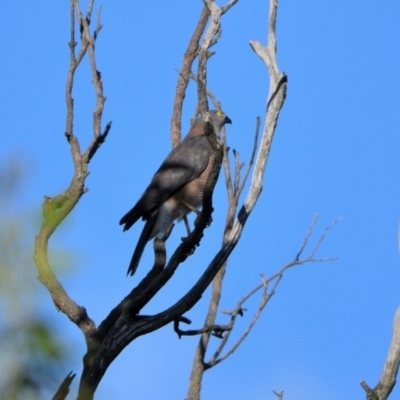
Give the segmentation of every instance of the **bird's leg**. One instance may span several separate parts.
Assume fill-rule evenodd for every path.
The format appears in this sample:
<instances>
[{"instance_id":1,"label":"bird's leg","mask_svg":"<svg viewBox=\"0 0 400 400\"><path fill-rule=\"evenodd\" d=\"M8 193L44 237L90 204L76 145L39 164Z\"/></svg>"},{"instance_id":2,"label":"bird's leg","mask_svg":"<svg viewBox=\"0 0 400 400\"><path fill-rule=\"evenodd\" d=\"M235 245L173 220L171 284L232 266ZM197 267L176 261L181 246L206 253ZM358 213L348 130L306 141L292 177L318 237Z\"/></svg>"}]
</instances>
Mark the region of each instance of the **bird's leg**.
<instances>
[{"instance_id":1,"label":"bird's leg","mask_svg":"<svg viewBox=\"0 0 400 400\"><path fill-rule=\"evenodd\" d=\"M193 206L189 203L184 201L184 200L181 199L180 202L187 208L191 211L195 212L198 218L201 214L201 213L197 208Z\"/></svg>"},{"instance_id":2,"label":"bird's leg","mask_svg":"<svg viewBox=\"0 0 400 400\"><path fill-rule=\"evenodd\" d=\"M181 199L181 203L187 208L192 211L196 213L196 216L195 225L200 217L202 212L190 204L182 200ZM190 229L186 216L182 219L184 219L185 224L188 234L188 236L191 232ZM210 215L210 218L208 222L207 223L206 227L209 227L213 221L212 217Z\"/></svg>"},{"instance_id":3,"label":"bird's leg","mask_svg":"<svg viewBox=\"0 0 400 400\"><path fill-rule=\"evenodd\" d=\"M189 223L186 215L185 217L184 215L183 219L187 232L188 236L189 236L191 232Z\"/></svg>"},{"instance_id":4,"label":"bird's leg","mask_svg":"<svg viewBox=\"0 0 400 400\"><path fill-rule=\"evenodd\" d=\"M200 217L201 213L198 209L182 199L181 198L181 203L188 209L193 212L196 213L198 219ZM186 214L183 218L187 232L188 236L190 235L191 231L189 223Z\"/></svg>"}]
</instances>

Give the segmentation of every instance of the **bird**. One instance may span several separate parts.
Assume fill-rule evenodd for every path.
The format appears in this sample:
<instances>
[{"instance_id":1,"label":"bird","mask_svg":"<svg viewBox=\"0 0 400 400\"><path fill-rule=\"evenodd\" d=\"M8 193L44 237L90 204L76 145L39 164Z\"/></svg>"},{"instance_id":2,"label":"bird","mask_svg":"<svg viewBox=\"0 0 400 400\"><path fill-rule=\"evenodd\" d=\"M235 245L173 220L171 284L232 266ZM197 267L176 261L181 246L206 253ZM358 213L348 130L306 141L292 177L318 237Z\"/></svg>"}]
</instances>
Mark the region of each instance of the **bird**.
<instances>
[{"instance_id":1,"label":"bird","mask_svg":"<svg viewBox=\"0 0 400 400\"><path fill-rule=\"evenodd\" d=\"M128 231L141 217L145 223L129 265L127 275L133 275L136 271L147 242L154 238L164 239L170 231L175 220L181 220L192 211L199 213L198 208L202 205L204 188L213 164L214 154L205 133L205 124L201 115L194 123L186 136L167 156L153 177L150 183L135 205L121 219L119 224L123 226L123 231ZM224 125L232 123L231 119L221 110L209 110L209 116L217 135Z\"/></svg>"}]
</instances>

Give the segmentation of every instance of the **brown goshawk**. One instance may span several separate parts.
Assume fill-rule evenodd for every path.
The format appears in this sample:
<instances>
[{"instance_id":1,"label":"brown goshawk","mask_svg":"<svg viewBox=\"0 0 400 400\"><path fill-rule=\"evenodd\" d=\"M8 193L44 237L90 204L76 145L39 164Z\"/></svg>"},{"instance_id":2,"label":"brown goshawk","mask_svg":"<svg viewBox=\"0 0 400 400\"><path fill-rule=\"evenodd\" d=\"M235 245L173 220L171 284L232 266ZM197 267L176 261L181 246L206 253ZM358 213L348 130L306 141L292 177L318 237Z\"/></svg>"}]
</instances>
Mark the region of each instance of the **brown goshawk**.
<instances>
[{"instance_id":1,"label":"brown goshawk","mask_svg":"<svg viewBox=\"0 0 400 400\"><path fill-rule=\"evenodd\" d=\"M170 152L153 177L149 185L133 208L121 218L120 225L124 225L124 231L127 230L141 218L146 221L138 242L134 251L128 270L128 275L134 275L147 242L156 237L162 240L170 230L174 221L183 219L186 215L202 206L204 188L213 163L214 155L204 130L204 120L199 116L182 142ZM218 135L223 125L232 122L222 111L210 111L210 121L213 125L215 131Z\"/></svg>"}]
</instances>

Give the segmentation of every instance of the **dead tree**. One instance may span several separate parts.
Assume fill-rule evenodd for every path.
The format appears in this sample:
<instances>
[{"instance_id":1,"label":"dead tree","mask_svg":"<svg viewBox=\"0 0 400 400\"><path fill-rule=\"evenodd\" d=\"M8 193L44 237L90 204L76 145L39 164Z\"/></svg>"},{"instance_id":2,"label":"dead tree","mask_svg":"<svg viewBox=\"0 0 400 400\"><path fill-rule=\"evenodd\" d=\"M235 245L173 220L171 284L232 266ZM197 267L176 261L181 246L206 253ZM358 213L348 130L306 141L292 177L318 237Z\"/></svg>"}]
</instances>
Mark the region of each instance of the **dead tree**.
<instances>
[{"instance_id":1,"label":"dead tree","mask_svg":"<svg viewBox=\"0 0 400 400\"><path fill-rule=\"evenodd\" d=\"M225 137L219 141L210 123L206 122L205 130L214 153L214 163L205 187L202 210L193 230L182 242L167 261L164 242L158 239L154 241L155 261L149 272L137 286L109 312L108 316L98 325L92 320L84 307L77 304L68 295L54 273L49 262L47 250L50 237L75 206L86 191L85 180L89 172L87 166L111 131L111 121L102 127L102 114L105 103L101 74L96 64L95 45L102 27L100 20L101 7L97 15L95 28L91 30L94 0L90 0L86 13L82 12L79 0L70 0L70 64L67 76L66 95L67 110L65 136L70 146L74 168L71 184L60 194L54 197L46 197L43 204L43 222L35 241L35 252L34 257L40 280L47 288L56 307L81 329L87 345L87 351L83 358L83 370L80 380L78 399L92 399L98 385L110 365L125 347L140 336L148 334L172 322L178 335L201 334L200 344L196 352L189 390L189 399L199 398L201 380L204 372L230 355L246 336L271 297L283 274L289 267L319 260L315 258L315 253L324 238L325 232L307 257L303 255L314 226L315 220L305 238L300 250L291 262L280 268L272 277L262 277L261 284L237 304L235 309L228 313L231 322L225 326L215 326L215 318L221 294L222 282L228 259L240 239L241 234L262 190L264 173L280 111L283 106L286 94L287 76L279 71L276 60L276 44L275 31L277 0L270 0L268 43L266 47L253 40L249 45L267 67L270 80L265 119L261 128L261 119L257 119L253 153L242 179L240 175L242 167L238 152L234 152L234 172L232 177ZM193 287L172 306L155 315L142 315L141 311L170 279L180 264L193 254L199 245L212 214L212 192L223 162L227 188L229 196L229 208L221 247ZM220 38L222 18L239 0L231 0L224 6L218 7L213 0L203 0L204 7L185 54L183 65L179 75L173 111L171 132L173 145L179 144L183 100L191 76L196 80L198 91L198 110L205 121L209 121L207 93L212 96L207 87L207 61L212 54L209 50ZM93 115L93 138L86 150L82 151L78 139L74 133L74 101L72 96L75 73L84 57L88 57L96 99L96 103ZM237 316L242 314L244 301L259 290L262 294L260 305L253 320L240 340L223 357L219 356L227 341ZM213 293L204 327L190 331L182 331L179 326L180 322L188 322L184 314L195 305L211 282L213 282ZM220 346L209 362L204 361L204 352L212 333L222 339ZM71 373L64 380L54 398L61 399L66 397L71 382L75 375ZM252 172L251 184L243 204L239 207L239 198L249 173ZM76 42L75 29L80 30L80 43ZM198 60L197 74L192 73L194 62Z\"/></svg>"}]
</instances>

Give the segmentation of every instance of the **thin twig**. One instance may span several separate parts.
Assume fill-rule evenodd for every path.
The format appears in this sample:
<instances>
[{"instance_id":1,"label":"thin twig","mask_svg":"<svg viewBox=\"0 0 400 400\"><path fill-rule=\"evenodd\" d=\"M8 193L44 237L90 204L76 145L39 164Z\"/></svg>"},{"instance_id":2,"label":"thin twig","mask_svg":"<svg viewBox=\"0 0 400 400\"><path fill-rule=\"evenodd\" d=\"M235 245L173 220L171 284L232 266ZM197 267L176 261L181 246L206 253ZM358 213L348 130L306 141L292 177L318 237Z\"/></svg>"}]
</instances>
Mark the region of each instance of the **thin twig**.
<instances>
[{"instance_id":1,"label":"thin twig","mask_svg":"<svg viewBox=\"0 0 400 400\"><path fill-rule=\"evenodd\" d=\"M229 3L222 7L221 8L221 15L225 14L228 10L236 4L239 0L231 0Z\"/></svg>"},{"instance_id":2,"label":"thin twig","mask_svg":"<svg viewBox=\"0 0 400 400\"><path fill-rule=\"evenodd\" d=\"M103 94L103 88L101 74L97 69L94 51L94 46L95 40L102 26L100 23L100 10L98 14L98 21L94 37L90 36L89 25L90 18L86 19L82 15L78 1L76 1L75 5L80 23L83 28L82 39L88 43L88 52L93 84L95 89L96 97L96 104L93 116L93 130L94 138L97 139L101 134L101 118L104 107L104 104L106 99ZM91 5L93 7L92 2Z\"/></svg>"},{"instance_id":3,"label":"thin twig","mask_svg":"<svg viewBox=\"0 0 400 400\"><path fill-rule=\"evenodd\" d=\"M326 235L331 228L339 222L342 218L343 217L339 217L330 225L325 228L324 231L320 237L313 250L309 257L309 258L313 258L316 252L325 238Z\"/></svg>"},{"instance_id":4,"label":"thin twig","mask_svg":"<svg viewBox=\"0 0 400 400\"><path fill-rule=\"evenodd\" d=\"M303 243L300 249L295 258L295 260L299 260L299 259L301 256L308 243L308 241L311 236L316 224L318 220L318 214L315 214L313 219L312 223L309 228L308 231L303 240Z\"/></svg>"},{"instance_id":5,"label":"thin twig","mask_svg":"<svg viewBox=\"0 0 400 400\"><path fill-rule=\"evenodd\" d=\"M312 262L324 262L336 260L336 257L317 259L314 258L314 252L304 259L300 260L298 255L302 253L307 243L315 228L316 216L314 216L313 220L305 236L300 250L292 261L286 264L278 271L268 278L261 275L262 283L257 286L241 299L233 311L222 311L223 313L231 316L230 322L227 326L231 328L226 334L211 358L206 364L206 368L210 368L223 361L233 353L238 348L248 335L257 321L266 305L275 293L275 291L281 281L284 273L290 268ZM251 321L241 336L222 357L219 357L227 342L234 326L237 315L242 315L244 310L243 306L245 302L261 289L262 293L260 303ZM321 244L330 228L336 224L338 219L332 224L327 226L319 238L317 243ZM269 285L273 283L272 288L268 291Z\"/></svg>"},{"instance_id":6,"label":"thin twig","mask_svg":"<svg viewBox=\"0 0 400 400\"><path fill-rule=\"evenodd\" d=\"M75 41L75 10L74 3L72 0L70 3L70 40L69 44L70 48L70 63L76 62L75 61L75 47L77 43Z\"/></svg>"},{"instance_id":7,"label":"thin twig","mask_svg":"<svg viewBox=\"0 0 400 400\"><path fill-rule=\"evenodd\" d=\"M253 148L251 156L246 170L244 174L240 185L237 194L239 197L242 192L247 181L248 177L249 174L254 163L255 158L257 149L258 140L261 123L261 120L259 116L256 119L256 126L254 138Z\"/></svg>"},{"instance_id":8,"label":"thin twig","mask_svg":"<svg viewBox=\"0 0 400 400\"><path fill-rule=\"evenodd\" d=\"M241 171L244 165L244 163L240 163L240 156L238 151L234 150L233 149L234 158L235 170L235 174L234 189L235 197L237 197L240 185Z\"/></svg>"},{"instance_id":9,"label":"thin twig","mask_svg":"<svg viewBox=\"0 0 400 400\"><path fill-rule=\"evenodd\" d=\"M212 325L203 327L199 329L187 330L182 330L178 327L180 322L190 323L189 319L181 317L174 321L174 330L177 334L180 339L183 336L193 336L205 333L212 333L214 337L223 338L223 333L231 329L229 326L219 325Z\"/></svg>"},{"instance_id":10,"label":"thin twig","mask_svg":"<svg viewBox=\"0 0 400 400\"><path fill-rule=\"evenodd\" d=\"M219 110L221 110L222 109L221 104L217 99L213 92L207 88L206 89L206 93L207 95L211 100L214 106L214 109ZM190 74L190 78L195 82L198 83L198 79L196 75L191 70ZM196 115L197 117L197 114Z\"/></svg>"},{"instance_id":11,"label":"thin twig","mask_svg":"<svg viewBox=\"0 0 400 400\"><path fill-rule=\"evenodd\" d=\"M284 391L283 390L280 392L278 392L274 390L273 391L272 390L273 394L277 396L279 400L283 400Z\"/></svg>"},{"instance_id":12,"label":"thin twig","mask_svg":"<svg viewBox=\"0 0 400 400\"><path fill-rule=\"evenodd\" d=\"M94 4L94 0L90 0L88 4L88 10L87 8L86 18L89 24L90 24L92 12Z\"/></svg>"},{"instance_id":13,"label":"thin twig","mask_svg":"<svg viewBox=\"0 0 400 400\"><path fill-rule=\"evenodd\" d=\"M224 168L225 182L227 190L228 198L228 203L231 203L231 199L233 199L234 195L230 169L229 154L229 148L227 145L225 130L222 130L221 135L221 140L224 146L224 155L223 162Z\"/></svg>"}]
</instances>

